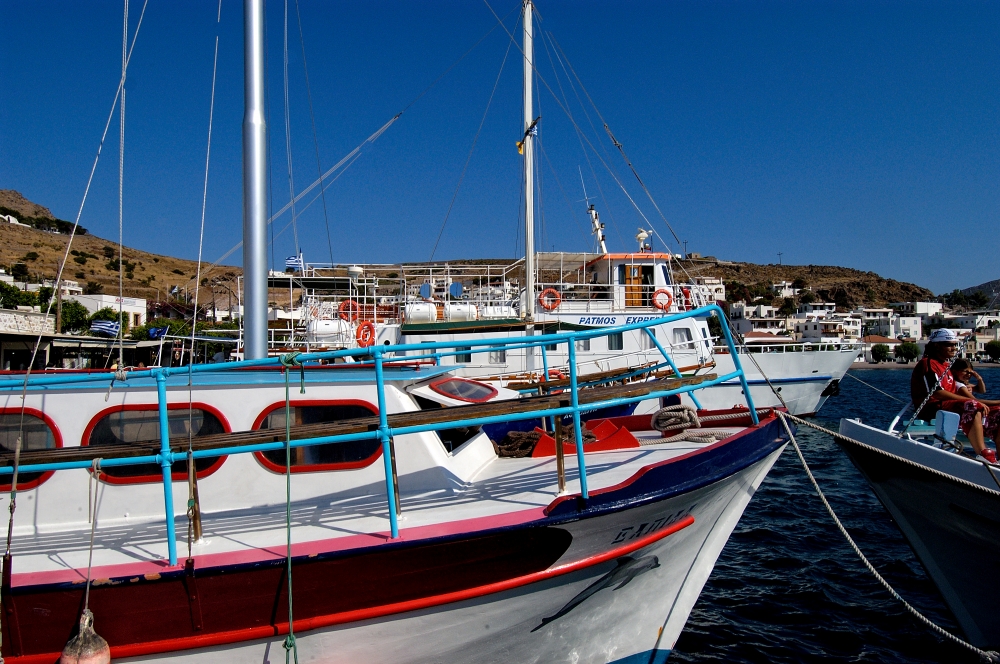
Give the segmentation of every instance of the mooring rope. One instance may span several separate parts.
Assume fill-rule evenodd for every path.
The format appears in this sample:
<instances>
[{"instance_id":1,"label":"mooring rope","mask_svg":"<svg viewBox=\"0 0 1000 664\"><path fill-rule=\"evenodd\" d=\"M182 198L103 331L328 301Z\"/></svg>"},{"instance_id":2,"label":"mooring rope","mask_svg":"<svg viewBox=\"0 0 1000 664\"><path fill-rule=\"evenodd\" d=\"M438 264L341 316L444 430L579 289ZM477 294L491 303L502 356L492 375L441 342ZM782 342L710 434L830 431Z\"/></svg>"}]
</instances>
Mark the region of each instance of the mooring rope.
<instances>
[{"instance_id":1,"label":"mooring rope","mask_svg":"<svg viewBox=\"0 0 1000 664\"><path fill-rule=\"evenodd\" d=\"M867 382L860 379L855 376L851 375L848 370L844 375L851 378L860 383L874 390L879 393L892 399L900 403L907 403L907 402L892 395L874 386Z\"/></svg>"},{"instance_id":2,"label":"mooring rope","mask_svg":"<svg viewBox=\"0 0 1000 664\"><path fill-rule=\"evenodd\" d=\"M294 656L295 664L298 664L298 655L296 639L294 634L293 617L292 563L291 484L291 467L290 428L291 414L289 372L294 365L303 366L297 358L299 351L280 356L280 361L284 368L285 380L285 452L286 508L285 512L286 522L286 567L288 610L288 634L283 644L286 656L285 661L289 664L290 656ZM304 394L304 368L302 378L302 391Z\"/></svg>"},{"instance_id":3,"label":"mooring rope","mask_svg":"<svg viewBox=\"0 0 1000 664\"><path fill-rule=\"evenodd\" d=\"M858 546L846 529L825 496L803 455L787 420L792 419L799 423L833 434L833 432L796 417L779 411L778 416L814 489L837 527L861 561L881 585L897 600L901 603L908 612L930 629L945 638L975 653L985 662L1000 663L1000 653L980 649L941 627L925 616L902 597L875 568Z\"/></svg>"}]
</instances>

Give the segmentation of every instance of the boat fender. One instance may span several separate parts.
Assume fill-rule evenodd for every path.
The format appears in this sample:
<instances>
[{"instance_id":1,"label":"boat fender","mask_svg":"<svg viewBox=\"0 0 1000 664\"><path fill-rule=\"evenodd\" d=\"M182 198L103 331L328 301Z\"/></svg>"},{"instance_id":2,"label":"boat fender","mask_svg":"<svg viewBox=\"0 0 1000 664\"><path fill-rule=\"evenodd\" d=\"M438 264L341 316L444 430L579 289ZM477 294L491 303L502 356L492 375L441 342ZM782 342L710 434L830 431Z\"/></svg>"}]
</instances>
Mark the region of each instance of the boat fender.
<instances>
[{"instance_id":1,"label":"boat fender","mask_svg":"<svg viewBox=\"0 0 1000 664\"><path fill-rule=\"evenodd\" d=\"M338 308L338 311L341 319L349 321L357 320L360 313L360 307L358 303L352 299L348 299L341 302Z\"/></svg>"},{"instance_id":2,"label":"boat fender","mask_svg":"<svg viewBox=\"0 0 1000 664\"><path fill-rule=\"evenodd\" d=\"M109 644L93 630L93 613L88 609L84 609L79 622L79 632L66 645L62 652L59 662L61 664L111 664Z\"/></svg>"},{"instance_id":3,"label":"boat fender","mask_svg":"<svg viewBox=\"0 0 1000 664\"><path fill-rule=\"evenodd\" d=\"M356 332L356 340L360 348L372 346L375 342L376 336L376 329L374 325L371 321L362 321L359 325Z\"/></svg>"},{"instance_id":4,"label":"boat fender","mask_svg":"<svg viewBox=\"0 0 1000 664\"><path fill-rule=\"evenodd\" d=\"M658 309L665 311L669 310L673 302L673 296L669 290L661 288L654 292L651 299L654 306ZM665 297L665 301L661 298Z\"/></svg>"},{"instance_id":5,"label":"boat fender","mask_svg":"<svg viewBox=\"0 0 1000 664\"><path fill-rule=\"evenodd\" d=\"M692 306L691 291L687 288L682 288L683 297L684 301L684 310L691 310Z\"/></svg>"},{"instance_id":6,"label":"boat fender","mask_svg":"<svg viewBox=\"0 0 1000 664\"><path fill-rule=\"evenodd\" d=\"M550 287L543 290L540 294L538 300L541 307L547 311L551 311L557 308L561 302L561 294L555 289Z\"/></svg>"}]
</instances>

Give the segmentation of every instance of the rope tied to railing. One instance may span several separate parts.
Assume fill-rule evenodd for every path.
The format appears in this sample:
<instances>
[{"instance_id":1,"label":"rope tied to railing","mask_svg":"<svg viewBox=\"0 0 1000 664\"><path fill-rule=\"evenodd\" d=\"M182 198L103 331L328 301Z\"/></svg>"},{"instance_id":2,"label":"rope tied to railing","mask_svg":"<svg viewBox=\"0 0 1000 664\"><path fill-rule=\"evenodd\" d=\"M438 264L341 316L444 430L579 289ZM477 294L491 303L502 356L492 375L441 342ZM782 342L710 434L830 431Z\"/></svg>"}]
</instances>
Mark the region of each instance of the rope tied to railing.
<instances>
[{"instance_id":1,"label":"rope tied to railing","mask_svg":"<svg viewBox=\"0 0 1000 664\"><path fill-rule=\"evenodd\" d=\"M303 354L301 351L294 351L286 354L282 354L279 358L281 365L285 368L287 380L287 372L296 366L300 369L300 394L305 394L305 384L304 363L297 357Z\"/></svg>"},{"instance_id":2,"label":"rope tied to railing","mask_svg":"<svg viewBox=\"0 0 1000 664\"><path fill-rule=\"evenodd\" d=\"M836 526L867 569L890 594L894 598L900 602L908 612L933 631L943 637L977 654L982 661L996 664L1000 664L1000 653L980 649L934 623L904 599L875 568L859 548L842 523L825 496L805 459L788 423L789 419L848 440L850 439L791 415L777 411L778 416L813 487Z\"/></svg>"},{"instance_id":3,"label":"rope tied to railing","mask_svg":"<svg viewBox=\"0 0 1000 664\"><path fill-rule=\"evenodd\" d=\"M116 365L114 372L104 399L107 402L114 387L115 381L122 382L127 381L127 371L122 365Z\"/></svg>"},{"instance_id":4,"label":"rope tied to railing","mask_svg":"<svg viewBox=\"0 0 1000 664\"><path fill-rule=\"evenodd\" d=\"M290 655L294 654L294 662L298 664L298 655L293 623L292 551L291 496L291 487L290 483L291 473L291 417L289 369L296 364L301 367L302 363L295 360L299 352L295 352L281 356L281 363L285 368L285 462L286 503L285 507L286 529L286 571L288 614L288 634L283 645L286 651L286 664L289 664ZM304 374L302 391L304 394Z\"/></svg>"}]
</instances>

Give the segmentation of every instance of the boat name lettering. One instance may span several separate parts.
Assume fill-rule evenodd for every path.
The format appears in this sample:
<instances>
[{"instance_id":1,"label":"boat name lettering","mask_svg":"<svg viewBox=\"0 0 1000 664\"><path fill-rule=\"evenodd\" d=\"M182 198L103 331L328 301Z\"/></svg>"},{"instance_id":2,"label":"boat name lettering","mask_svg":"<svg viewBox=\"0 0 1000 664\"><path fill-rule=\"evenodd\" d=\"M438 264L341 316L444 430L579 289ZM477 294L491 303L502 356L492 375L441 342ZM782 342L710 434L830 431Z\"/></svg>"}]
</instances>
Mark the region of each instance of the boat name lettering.
<instances>
[{"instance_id":1,"label":"boat name lettering","mask_svg":"<svg viewBox=\"0 0 1000 664\"><path fill-rule=\"evenodd\" d=\"M625 318L625 323L626 325L634 323L644 322L656 319L660 316L630 316Z\"/></svg>"},{"instance_id":2,"label":"boat name lettering","mask_svg":"<svg viewBox=\"0 0 1000 664\"><path fill-rule=\"evenodd\" d=\"M583 325L612 325L616 324L616 317L612 316L591 316L587 317L581 317L578 324Z\"/></svg>"},{"instance_id":3,"label":"boat name lettering","mask_svg":"<svg viewBox=\"0 0 1000 664\"><path fill-rule=\"evenodd\" d=\"M637 526L629 526L622 528L612 543L616 544L648 535L654 532L674 524L687 517L694 508L695 504L686 509L680 510L672 515L660 518L651 522L646 522L642 523Z\"/></svg>"}]
</instances>

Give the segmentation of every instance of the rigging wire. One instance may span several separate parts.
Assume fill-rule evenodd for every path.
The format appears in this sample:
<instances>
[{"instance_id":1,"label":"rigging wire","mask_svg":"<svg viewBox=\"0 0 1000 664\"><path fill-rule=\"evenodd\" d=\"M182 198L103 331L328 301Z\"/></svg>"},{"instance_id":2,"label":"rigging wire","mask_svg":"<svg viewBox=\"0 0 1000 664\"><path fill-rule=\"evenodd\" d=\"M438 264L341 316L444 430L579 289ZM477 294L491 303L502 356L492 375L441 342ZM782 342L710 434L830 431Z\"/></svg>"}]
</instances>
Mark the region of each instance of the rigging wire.
<instances>
[{"instance_id":1,"label":"rigging wire","mask_svg":"<svg viewBox=\"0 0 1000 664\"><path fill-rule=\"evenodd\" d=\"M118 330L116 335L118 343L119 356L118 363L119 370L124 366L123 355L123 337L124 331L123 308L124 303L123 282L123 214L125 130L126 114L126 94L125 83L127 70L128 52L128 20L129 0L124 0L122 42L122 65L121 76L122 84L120 106L120 133L118 171L118 229L119 233L118 254L118 279L119 283L118 306Z\"/></svg>"},{"instance_id":2,"label":"rigging wire","mask_svg":"<svg viewBox=\"0 0 1000 664\"><path fill-rule=\"evenodd\" d=\"M560 180L556 171L543 146L539 143L540 152L546 161L567 206L570 213L570 217L574 222L584 237L585 243L589 244L590 240L590 234L585 228L581 226L578 217L574 211L573 206Z\"/></svg>"},{"instance_id":3,"label":"rigging wire","mask_svg":"<svg viewBox=\"0 0 1000 664\"><path fill-rule=\"evenodd\" d=\"M302 255L297 229L297 216L295 206L295 194L290 125L290 108L288 82L288 0L284 0L283 60L283 82L285 141L292 223L294 241L296 256Z\"/></svg>"},{"instance_id":4,"label":"rigging wire","mask_svg":"<svg viewBox=\"0 0 1000 664\"><path fill-rule=\"evenodd\" d=\"M311 123L317 167L317 175L322 175L322 171L315 117L308 71L299 3L299 0L295 0L295 6L301 46L304 75ZM324 188L320 187L321 198L331 264L334 262L329 218Z\"/></svg>"},{"instance_id":5,"label":"rigging wire","mask_svg":"<svg viewBox=\"0 0 1000 664\"><path fill-rule=\"evenodd\" d=\"M477 143L489 111L510 51L511 42L508 42L507 48L501 64L484 112L474 137L451 200L446 213L429 258L432 262L435 254L456 200Z\"/></svg>"},{"instance_id":6,"label":"rigging wire","mask_svg":"<svg viewBox=\"0 0 1000 664\"><path fill-rule=\"evenodd\" d=\"M497 15L497 22L478 40L394 116L374 133L366 139L337 163L325 172L322 177L313 182L278 211L270 216L267 223L271 225L275 219L291 208L292 202L297 202L335 172L343 165L359 156L362 148L367 144L375 141L397 120L418 101L424 96L446 75L463 60L498 27L503 26L503 22L517 9L517 6L502 18ZM209 270L214 269L219 263L227 258L242 246L242 240L221 256L210 266ZM265 46L267 40L265 26Z\"/></svg>"}]
</instances>

